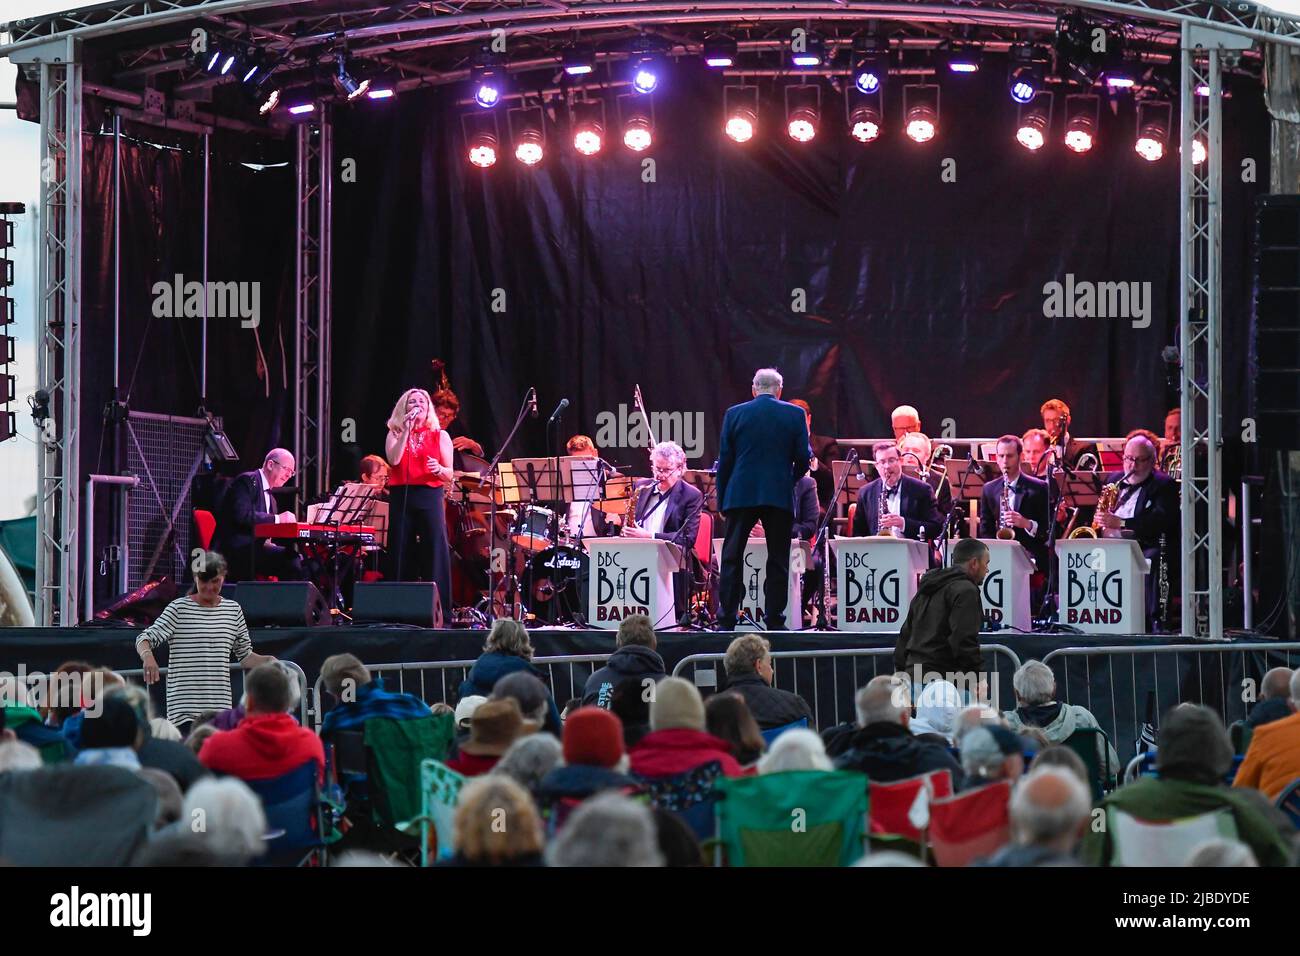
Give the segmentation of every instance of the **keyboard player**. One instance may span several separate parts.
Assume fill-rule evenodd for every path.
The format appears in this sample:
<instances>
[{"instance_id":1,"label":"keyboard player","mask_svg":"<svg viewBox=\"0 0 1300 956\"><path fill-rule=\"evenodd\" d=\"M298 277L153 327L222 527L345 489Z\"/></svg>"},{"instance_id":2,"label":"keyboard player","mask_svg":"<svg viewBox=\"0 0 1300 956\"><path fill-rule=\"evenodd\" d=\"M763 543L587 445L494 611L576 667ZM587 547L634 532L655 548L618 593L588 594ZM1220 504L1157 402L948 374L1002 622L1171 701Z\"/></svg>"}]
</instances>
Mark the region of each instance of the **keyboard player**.
<instances>
[{"instance_id":1,"label":"keyboard player","mask_svg":"<svg viewBox=\"0 0 1300 956\"><path fill-rule=\"evenodd\" d=\"M304 576L301 559L295 551L266 540L257 540L253 528L259 524L294 522L298 519L292 511L275 512L275 503L271 492L285 485L296 474L293 454L284 448L275 448L268 453L260 469L240 474L227 487L218 511L213 547L225 556L229 565L228 581L252 580L254 575L273 576L281 580L301 580Z\"/></svg>"}]
</instances>

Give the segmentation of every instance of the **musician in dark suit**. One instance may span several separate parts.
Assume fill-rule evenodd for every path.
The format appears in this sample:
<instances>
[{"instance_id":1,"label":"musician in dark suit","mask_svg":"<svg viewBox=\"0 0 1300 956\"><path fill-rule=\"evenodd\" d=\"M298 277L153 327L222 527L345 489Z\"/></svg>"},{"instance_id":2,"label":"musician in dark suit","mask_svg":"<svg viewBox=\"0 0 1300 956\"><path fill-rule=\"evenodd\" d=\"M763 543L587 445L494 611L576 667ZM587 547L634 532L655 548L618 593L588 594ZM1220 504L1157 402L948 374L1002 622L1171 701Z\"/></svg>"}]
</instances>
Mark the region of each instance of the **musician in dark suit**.
<instances>
[{"instance_id":1,"label":"musician in dark suit","mask_svg":"<svg viewBox=\"0 0 1300 956\"><path fill-rule=\"evenodd\" d=\"M1048 553L1046 544L1048 533L1048 489L1046 481L1033 477L1021 469L1023 446L1021 439L1013 435L1003 435L996 443L995 458L1003 475L984 484L981 502L979 536L983 538L995 538L1003 520L1014 532L1016 540L1025 547L1038 569L1045 572L1048 568ZM1005 515L1001 514L1003 491L1008 485L1010 489L1009 507Z\"/></svg>"},{"instance_id":2,"label":"musician in dark suit","mask_svg":"<svg viewBox=\"0 0 1300 956\"><path fill-rule=\"evenodd\" d=\"M1048 453L1056 456L1058 463L1062 461L1070 468L1076 467L1081 456L1087 453L1099 455L1097 445L1074 439L1069 432L1071 417L1069 406L1062 400L1054 398L1044 403L1040 408L1044 429L1049 435L1049 448Z\"/></svg>"},{"instance_id":3,"label":"musician in dark suit","mask_svg":"<svg viewBox=\"0 0 1300 956\"><path fill-rule=\"evenodd\" d=\"M904 465L911 463L924 472L929 467L933 454L933 446L931 440L923 433L918 431L904 434L897 442L901 460ZM952 510L952 491L945 468L941 464L929 471L926 477L922 478L931 488L935 495L936 503L940 516L946 520Z\"/></svg>"},{"instance_id":4,"label":"musician in dark suit","mask_svg":"<svg viewBox=\"0 0 1300 956\"><path fill-rule=\"evenodd\" d=\"M275 503L271 492L285 485L295 472L294 456L287 449L277 448L268 453L260 469L240 474L232 480L222 496L214 537L214 549L223 554L229 566L228 581L250 580L258 573L286 580L297 580L303 577L301 558L294 550L280 546L267 539L258 542L253 533L254 525L297 521L293 511L274 512Z\"/></svg>"},{"instance_id":5,"label":"musician in dark suit","mask_svg":"<svg viewBox=\"0 0 1300 956\"><path fill-rule=\"evenodd\" d=\"M705 497L698 489L681 479L686 469L686 454L676 442L660 442L650 452L652 479L635 481L636 495L635 524L622 530L623 537L656 538L674 544L682 550L683 569L674 574L674 597L678 616L688 610L690 582L695 563L694 547ZM669 622L651 622L655 627L670 626Z\"/></svg>"},{"instance_id":6,"label":"musician in dark suit","mask_svg":"<svg viewBox=\"0 0 1300 956\"><path fill-rule=\"evenodd\" d=\"M464 456L468 455L483 459L484 453L482 446L476 441L466 435L464 427L459 421L460 403L455 393L449 388L442 388L435 392L431 397L439 424L452 440L453 452L453 468L458 471L477 470L481 465L467 461Z\"/></svg>"},{"instance_id":7,"label":"musician in dark suit","mask_svg":"<svg viewBox=\"0 0 1300 956\"><path fill-rule=\"evenodd\" d=\"M784 379L774 368L758 369L752 381L752 400L730 407L723 418L716 483L719 506L727 520L720 579L719 629L731 630L735 628L742 595L742 561L750 529L761 520L768 546L765 593L765 624L768 630L784 630L789 570L789 548L794 520L794 485L809 468L810 450L805 410L780 400Z\"/></svg>"},{"instance_id":8,"label":"musician in dark suit","mask_svg":"<svg viewBox=\"0 0 1300 956\"><path fill-rule=\"evenodd\" d=\"M814 434L812 430L812 417L810 405L805 400L795 399L789 403L804 409L812 454L809 474L815 481L819 504L823 508L828 507L834 491L835 482L832 469L832 462L840 458L839 446L832 437Z\"/></svg>"},{"instance_id":9,"label":"musician in dark suit","mask_svg":"<svg viewBox=\"0 0 1300 956\"><path fill-rule=\"evenodd\" d=\"M1137 435L1127 440L1122 461L1127 472L1119 472L1106 476L1106 484L1120 483L1114 508L1110 512L1099 515L1096 520L1106 531L1115 532L1125 529L1132 532L1144 554L1152 563L1147 580L1147 618L1150 623L1158 617L1158 585L1161 554L1160 537L1165 536L1165 560L1169 563L1168 574L1170 582L1176 581L1173 569L1181 549L1180 496L1177 482L1155 467L1158 452L1155 443L1145 436Z\"/></svg>"},{"instance_id":10,"label":"musician in dark suit","mask_svg":"<svg viewBox=\"0 0 1300 956\"><path fill-rule=\"evenodd\" d=\"M898 447L892 442L876 442L872 448L874 463L881 476L859 489L852 531L853 536L888 534L912 540L932 540L941 533L944 521L937 508L933 491L927 483L904 475ZM880 496L883 490L886 504L883 526L880 522Z\"/></svg>"}]
</instances>

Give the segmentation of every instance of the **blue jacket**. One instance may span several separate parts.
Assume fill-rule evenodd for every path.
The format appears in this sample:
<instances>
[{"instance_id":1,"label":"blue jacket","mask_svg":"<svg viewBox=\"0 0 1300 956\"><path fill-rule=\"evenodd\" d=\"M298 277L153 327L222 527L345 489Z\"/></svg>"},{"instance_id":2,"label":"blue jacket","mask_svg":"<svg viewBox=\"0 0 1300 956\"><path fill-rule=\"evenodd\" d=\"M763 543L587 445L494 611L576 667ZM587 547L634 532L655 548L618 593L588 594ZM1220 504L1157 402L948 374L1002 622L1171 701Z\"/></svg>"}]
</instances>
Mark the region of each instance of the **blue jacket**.
<instances>
[{"instance_id":1,"label":"blue jacket","mask_svg":"<svg viewBox=\"0 0 1300 956\"><path fill-rule=\"evenodd\" d=\"M474 695L489 697L496 683L504 676L522 670L532 674L546 683L546 676L523 657L495 652L486 652L477 659L459 689L459 698ZM548 695L548 714L543 729L558 736L563 732L559 710L552 695Z\"/></svg>"},{"instance_id":2,"label":"blue jacket","mask_svg":"<svg viewBox=\"0 0 1300 956\"><path fill-rule=\"evenodd\" d=\"M717 476L717 492L721 511L764 506L793 511L793 489L796 482L807 470L812 456L805 413L797 406L779 400L769 394L761 394L751 401L733 406L727 410L723 420Z\"/></svg>"}]
</instances>

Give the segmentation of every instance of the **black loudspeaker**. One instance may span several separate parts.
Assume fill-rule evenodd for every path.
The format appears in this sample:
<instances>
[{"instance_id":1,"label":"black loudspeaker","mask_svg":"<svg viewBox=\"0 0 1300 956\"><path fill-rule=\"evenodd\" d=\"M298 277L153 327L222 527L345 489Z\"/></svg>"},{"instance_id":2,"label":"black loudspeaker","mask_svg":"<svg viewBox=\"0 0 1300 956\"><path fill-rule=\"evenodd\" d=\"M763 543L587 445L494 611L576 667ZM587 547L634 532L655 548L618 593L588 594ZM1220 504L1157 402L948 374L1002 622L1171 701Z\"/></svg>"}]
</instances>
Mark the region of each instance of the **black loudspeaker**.
<instances>
[{"instance_id":1,"label":"black loudspeaker","mask_svg":"<svg viewBox=\"0 0 1300 956\"><path fill-rule=\"evenodd\" d=\"M242 608L248 626L313 626L330 623L329 609L323 597L315 586L309 582L239 582L233 598Z\"/></svg>"},{"instance_id":2,"label":"black loudspeaker","mask_svg":"<svg viewBox=\"0 0 1300 956\"><path fill-rule=\"evenodd\" d=\"M1256 403L1259 443L1266 448L1300 450L1300 195L1265 195L1257 200L1256 212L1254 305L1255 309Z\"/></svg>"},{"instance_id":3,"label":"black loudspeaker","mask_svg":"<svg viewBox=\"0 0 1300 956\"><path fill-rule=\"evenodd\" d=\"M439 629L443 627L443 612L436 582L358 582L354 589L352 616L355 623L377 623L406 624Z\"/></svg>"}]
</instances>

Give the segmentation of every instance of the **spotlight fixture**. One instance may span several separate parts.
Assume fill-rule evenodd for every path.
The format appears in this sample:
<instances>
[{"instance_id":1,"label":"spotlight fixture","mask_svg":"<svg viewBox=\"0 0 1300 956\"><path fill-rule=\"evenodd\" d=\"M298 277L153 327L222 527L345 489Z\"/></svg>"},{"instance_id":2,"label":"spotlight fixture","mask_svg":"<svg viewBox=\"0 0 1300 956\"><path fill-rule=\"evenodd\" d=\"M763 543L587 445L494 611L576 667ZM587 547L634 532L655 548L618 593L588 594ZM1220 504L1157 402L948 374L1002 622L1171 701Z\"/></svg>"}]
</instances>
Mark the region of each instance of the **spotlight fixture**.
<instances>
[{"instance_id":1,"label":"spotlight fixture","mask_svg":"<svg viewBox=\"0 0 1300 956\"><path fill-rule=\"evenodd\" d=\"M543 160L545 151L545 113L540 105L530 107L518 107L507 112L508 124L517 161L528 167L535 167Z\"/></svg>"},{"instance_id":2,"label":"spotlight fixture","mask_svg":"<svg viewBox=\"0 0 1300 956\"><path fill-rule=\"evenodd\" d=\"M979 71L982 55L982 48L980 44L967 41L954 41L945 55L949 72L961 74L972 74Z\"/></svg>"},{"instance_id":3,"label":"spotlight fixture","mask_svg":"<svg viewBox=\"0 0 1300 956\"><path fill-rule=\"evenodd\" d=\"M471 164L479 168L490 168L496 164L498 156L498 140L494 133L485 131L475 134L469 143L468 157Z\"/></svg>"},{"instance_id":4,"label":"spotlight fixture","mask_svg":"<svg viewBox=\"0 0 1300 956\"><path fill-rule=\"evenodd\" d=\"M855 107L850 114L850 134L856 140L862 143L874 142L879 137L882 125L880 111L874 106L864 103Z\"/></svg>"},{"instance_id":5,"label":"spotlight fixture","mask_svg":"<svg viewBox=\"0 0 1300 956\"><path fill-rule=\"evenodd\" d=\"M592 156L600 152L603 147L605 126L604 121L604 102L600 100L575 102L572 109L573 123L573 143L576 150L584 156Z\"/></svg>"},{"instance_id":6,"label":"spotlight fixture","mask_svg":"<svg viewBox=\"0 0 1300 956\"><path fill-rule=\"evenodd\" d=\"M750 84L727 84L723 91L724 131L731 140L737 143L747 143L755 136L758 126L759 98L757 86Z\"/></svg>"},{"instance_id":7,"label":"spotlight fixture","mask_svg":"<svg viewBox=\"0 0 1300 956\"><path fill-rule=\"evenodd\" d=\"M1015 103L1024 104L1031 102L1044 85L1044 66L1042 60L1035 60L1035 51L1032 45L1027 43L1014 44L1009 52L1010 58L1010 68L1008 76L1008 92Z\"/></svg>"},{"instance_id":8,"label":"spotlight fixture","mask_svg":"<svg viewBox=\"0 0 1300 956\"><path fill-rule=\"evenodd\" d=\"M1040 150L1046 143L1051 124L1052 98L1050 93L1043 93L1035 97L1032 101L1021 108L1016 138L1017 142L1032 153Z\"/></svg>"},{"instance_id":9,"label":"spotlight fixture","mask_svg":"<svg viewBox=\"0 0 1300 956\"><path fill-rule=\"evenodd\" d=\"M563 71L570 76L579 76L592 74L595 64L595 55L594 50L590 45L576 44L566 48L563 57Z\"/></svg>"},{"instance_id":10,"label":"spotlight fixture","mask_svg":"<svg viewBox=\"0 0 1300 956\"><path fill-rule=\"evenodd\" d=\"M1172 116L1172 107L1170 102L1159 102L1143 101L1138 104L1137 119L1138 134L1134 147L1139 156L1149 162L1159 161L1164 155L1168 146L1170 123Z\"/></svg>"},{"instance_id":11,"label":"spotlight fixture","mask_svg":"<svg viewBox=\"0 0 1300 956\"><path fill-rule=\"evenodd\" d=\"M903 87L905 127L906 135L915 142L923 143L933 140L937 133L939 118L939 86L932 84L910 84Z\"/></svg>"},{"instance_id":12,"label":"spotlight fixture","mask_svg":"<svg viewBox=\"0 0 1300 956\"><path fill-rule=\"evenodd\" d=\"M641 152L649 148L653 140L652 128L648 118L643 116L636 116L629 120L624 128L624 145L636 152Z\"/></svg>"},{"instance_id":13,"label":"spotlight fixture","mask_svg":"<svg viewBox=\"0 0 1300 956\"><path fill-rule=\"evenodd\" d=\"M245 84L259 84L269 71L266 55L254 48L249 48L244 54L240 71L240 83Z\"/></svg>"},{"instance_id":14,"label":"spotlight fixture","mask_svg":"<svg viewBox=\"0 0 1300 956\"><path fill-rule=\"evenodd\" d=\"M494 65L479 65L474 67L471 73L471 85L474 91L474 98L479 107L489 110L499 104L504 91L504 73Z\"/></svg>"},{"instance_id":15,"label":"spotlight fixture","mask_svg":"<svg viewBox=\"0 0 1300 956\"><path fill-rule=\"evenodd\" d=\"M1204 138L1197 136L1193 139L1192 148L1192 157L1193 164L1198 166L1202 164L1206 161L1208 154Z\"/></svg>"},{"instance_id":16,"label":"spotlight fixture","mask_svg":"<svg viewBox=\"0 0 1300 956\"><path fill-rule=\"evenodd\" d=\"M623 133L624 145L635 152L643 152L653 144L654 134L653 98L635 93L621 94L616 100Z\"/></svg>"},{"instance_id":17,"label":"spotlight fixture","mask_svg":"<svg viewBox=\"0 0 1300 956\"><path fill-rule=\"evenodd\" d=\"M315 91L309 87L301 87L281 94L277 102L284 105L288 113L295 116L300 116L312 113L316 108L316 98Z\"/></svg>"},{"instance_id":18,"label":"spotlight fixture","mask_svg":"<svg viewBox=\"0 0 1300 956\"><path fill-rule=\"evenodd\" d=\"M1064 145L1073 152L1080 154L1090 151L1094 146L1097 133L1097 125L1100 109L1100 98L1093 94L1074 94L1066 97L1066 130L1064 138Z\"/></svg>"},{"instance_id":19,"label":"spotlight fixture","mask_svg":"<svg viewBox=\"0 0 1300 956\"><path fill-rule=\"evenodd\" d=\"M277 87L269 90L266 96L261 99L258 106L258 111L259 115L265 115L274 111L279 104L281 97L280 91Z\"/></svg>"},{"instance_id":20,"label":"spotlight fixture","mask_svg":"<svg viewBox=\"0 0 1300 956\"><path fill-rule=\"evenodd\" d=\"M881 89L888 71L889 60L888 39L869 34L857 37L853 41L853 65L852 74L855 88L862 94L873 94Z\"/></svg>"},{"instance_id":21,"label":"spotlight fixture","mask_svg":"<svg viewBox=\"0 0 1300 956\"><path fill-rule=\"evenodd\" d=\"M787 125L787 133L795 142L806 143L811 141L817 136L820 120L820 86L813 84L788 85L785 89L785 98Z\"/></svg>"},{"instance_id":22,"label":"spotlight fixture","mask_svg":"<svg viewBox=\"0 0 1300 956\"><path fill-rule=\"evenodd\" d=\"M395 90L391 84L386 83L382 84L372 83L366 94L367 98L374 100L379 100L391 98L395 95Z\"/></svg>"},{"instance_id":23,"label":"spotlight fixture","mask_svg":"<svg viewBox=\"0 0 1300 956\"><path fill-rule=\"evenodd\" d=\"M738 46L735 39L721 35L705 36L702 46L703 59L708 67L717 69L726 68L733 66L738 52Z\"/></svg>"},{"instance_id":24,"label":"spotlight fixture","mask_svg":"<svg viewBox=\"0 0 1300 956\"><path fill-rule=\"evenodd\" d=\"M803 69L815 68L821 66L824 61L825 51L825 45L823 39L818 35L810 31L803 30L800 34L792 38L790 45L790 62L793 67Z\"/></svg>"},{"instance_id":25,"label":"spotlight fixture","mask_svg":"<svg viewBox=\"0 0 1300 956\"><path fill-rule=\"evenodd\" d=\"M340 50L336 54L336 66L333 81L336 88L350 102L366 94L371 82L367 79L358 80L353 72L356 68L354 64L349 62L344 52Z\"/></svg>"},{"instance_id":26,"label":"spotlight fixture","mask_svg":"<svg viewBox=\"0 0 1300 956\"><path fill-rule=\"evenodd\" d=\"M652 94L658 86L664 63L651 46L649 39L642 38L637 43L630 61L629 78L633 89L637 94Z\"/></svg>"}]
</instances>

